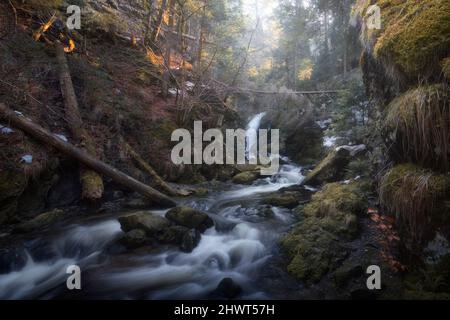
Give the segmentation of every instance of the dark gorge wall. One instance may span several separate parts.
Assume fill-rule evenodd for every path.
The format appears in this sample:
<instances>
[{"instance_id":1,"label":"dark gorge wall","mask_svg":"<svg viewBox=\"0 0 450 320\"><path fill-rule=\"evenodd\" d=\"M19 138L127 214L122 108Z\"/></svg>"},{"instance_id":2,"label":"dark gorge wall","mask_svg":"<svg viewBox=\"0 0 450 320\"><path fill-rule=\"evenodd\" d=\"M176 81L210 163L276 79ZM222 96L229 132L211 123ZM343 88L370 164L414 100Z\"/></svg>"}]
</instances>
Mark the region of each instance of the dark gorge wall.
<instances>
[{"instance_id":1,"label":"dark gorge wall","mask_svg":"<svg viewBox=\"0 0 450 320\"><path fill-rule=\"evenodd\" d=\"M379 132L384 149L389 158L388 169L383 171L379 188L380 200L386 211L395 215L405 249L422 260L432 254L426 248L437 237L450 239L450 211L449 207L450 193L449 161L450 143L450 97L448 71L448 65L450 50L450 4L444 0L418 1L359 1L353 9L361 24L361 40L365 49L361 59L361 66L368 95L377 103L379 114ZM380 6L382 27L378 30L368 28L366 12L371 3Z\"/></svg>"}]
</instances>

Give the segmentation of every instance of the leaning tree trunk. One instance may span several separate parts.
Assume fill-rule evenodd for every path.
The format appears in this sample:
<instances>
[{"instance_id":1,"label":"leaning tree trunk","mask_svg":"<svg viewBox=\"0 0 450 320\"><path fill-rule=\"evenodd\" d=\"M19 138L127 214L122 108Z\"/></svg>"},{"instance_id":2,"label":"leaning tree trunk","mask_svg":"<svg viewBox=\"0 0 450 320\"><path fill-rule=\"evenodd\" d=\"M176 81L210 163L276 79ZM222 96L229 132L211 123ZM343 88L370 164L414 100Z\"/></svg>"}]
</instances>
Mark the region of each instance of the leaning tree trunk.
<instances>
[{"instance_id":1,"label":"leaning tree trunk","mask_svg":"<svg viewBox=\"0 0 450 320\"><path fill-rule=\"evenodd\" d=\"M99 160L84 150L76 147L69 143L61 139L25 117L11 110L4 104L0 103L0 119L5 119L11 126L23 131L44 145L53 147L64 154L75 159L84 165L84 166L111 178L112 180L141 194L151 201L162 206L169 207L177 205L172 199L149 186L142 183L107 164Z\"/></svg>"},{"instance_id":2,"label":"leaning tree trunk","mask_svg":"<svg viewBox=\"0 0 450 320\"><path fill-rule=\"evenodd\" d=\"M121 138L121 142L124 147L126 151L131 157L136 164L141 170L149 175L152 179L155 187L160 190L166 194L170 196L176 196L179 194L172 188L160 177L152 167L152 166L145 161L126 141Z\"/></svg>"},{"instance_id":3,"label":"leaning tree trunk","mask_svg":"<svg viewBox=\"0 0 450 320\"><path fill-rule=\"evenodd\" d=\"M96 155L96 151L95 146L88 132L84 129L71 77L70 71L65 54L63 46L58 42L56 45L56 54L59 66L59 75L61 90L65 106L65 117L70 129L72 135L75 142L89 153L94 156ZM103 181L101 177L97 172L81 167L80 170L80 181L82 185L82 198L92 201L97 200L101 198L104 190Z\"/></svg>"}]
</instances>

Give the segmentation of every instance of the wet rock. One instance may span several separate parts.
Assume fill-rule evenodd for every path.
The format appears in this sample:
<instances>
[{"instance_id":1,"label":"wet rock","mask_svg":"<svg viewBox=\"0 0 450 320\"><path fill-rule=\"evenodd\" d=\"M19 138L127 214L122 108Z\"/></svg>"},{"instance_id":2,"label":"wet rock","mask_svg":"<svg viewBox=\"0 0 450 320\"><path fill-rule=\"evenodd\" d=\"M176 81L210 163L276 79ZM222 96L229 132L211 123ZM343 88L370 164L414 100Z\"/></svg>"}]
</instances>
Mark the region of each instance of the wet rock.
<instances>
[{"instance_id":1,"label":"wet rock","mask_svg":"<svg viewBox=\"0 0 450 320\"><path fill-rule=\"evenodd\" d=\"M217 180L222 181L227 181L231 179L236 174L237 170L234 166L225 166L221 165L217 172Z\"/></svg>"},{"instance_id":2,"label":"wet rock","mask_svg":"<svg viewBox=\"0 0 450 320\"><path fill-rule=\"evenodd\" d=\"M289 208L291 209L295 207L299 204L299 201L298 194L294 192L285 192L281 193L278 193L272 194L266 197L263 201L265 203L273 206Z\"/></svg>"},{"instance_id":3,"label":"wet rock","mask_svg":"<svg viewBox=\"0 0 450 320\"><path fill-rule=\"evenodd\" d=\"M230 231L235 227L237 223L229 220L221 216L214 214L212 214L210 215L214 222L214 224L216 231L221 232L226 232Z\"/></svg>"},{"instance_id":4,"label":"wet rock","mask_svg":"<svg viewBox=\"0 0 450 320\"><path fill-rule=\"evenodd\" d=\"M147 236L156 238L162 234L170 225L170 222L166 219L162 217L153 214L149 212L139 212L127 216L123 216L118 219L124 232L128 232L134 229L139 229L144 230Z\"/></svg>"},{"instance_id":5,"label":"wet rock","mask_svg":"<svg viewBox=\"0 0 450 320\"><path fill-rule=\"evenodd\" d=\"M183 237L181 242L180 249L185 252L192 252L195 247L197 246L201 239L201 235L199 231L194 229L191 229L186 232Z\"/></svg>"},{"instance_id":6,"label":"wet rock","mask_svg":"<svg viewBox=\"0 0 450 320\"><path fill-rule=\"evenodd\" d=\"M272 206L267 205L266 206L262 206L258 211L259 215L265 218L273 218L275 214L274 213L271 207Z\"/></svg>"},{"instance_id":7,"label":"wet rock","mask_svg":"<svg viewBox=\"0 0 450 320\"><path fill-rule=\"evenodd\" d=\"M182 226L171 226L160 236L158 240L163 243L179 246L180 249L185 252L191 252L198 244L200 242L201 236L200 232L198 230L192 229Z\"/></svg>"},{"instance_id":8,"label":"wet rock","mask_svg":"<svg viewBox=\"0 0 450 320\"><path fill-rule=\"evenodd\" d=\"M302 184L305 185L317 186L329 182L334 182L339 181L343 179L345 175L345 168L348 164L352 158L350 153L347 149L342 148L330 152L327 157L320 162L312 171L308 173Z\"/></svg>"},{"instance_id":9,"label":"wet rock","mask_svg":"<svg viewBox=\"0 0 450 320\"><path fill-rule=\"evenodd\" d=\"M120 239L120 243L124 245L125 247L130 248L137 248L142 246L148 243L148 239L144 230L140 229L134 229L130 231L129 231Z\"/></svg>"},{"instance_id":10,"label":"wet rock","mask_svg":"<svg viewBox=\"0 0 450 320\"><path fill-rule=\"evenodd\" d=\"M211 227L214 226L213 220L205 213L195 209L185 206L179 206L169 210L165 215L167 219L178 225L184 226L190 229L196 229L202 232Z\"/></svg>"},{"instance_id":11,"label":"wet rock","mask_svg":"<svg viewBox=\"0 0 450 320\"><path fill-rule=\"evenodd\" d=\"M283 188L276 192L270 194L262 201L265 203L274 206L283 207L291 209L301 204L308 202L311 198L313 192L307 189L301 185L294 185L294 186Z\"/></svg>"},{"instance_id":12,"label":"wet rock","mask_svg":"<svg viewBox=\"0 0 450 320\"><path fill-rule=\"evenodd\" d=\"M40 214L31 220L22 223L15 227L14 231L19 233L24 232L31 232L48 226L60 220L64 217L64 211L59 209L54 209L54 210Z\"/></svg>"},{"instance_id":13,"label":"wet rock","mask_svg":"<svg viewBox=\"0 0 450 320\"><path fill-rule=\"evenodd\" d=\"M190 229L186 227L182 226L171 226L165 230L164 233L157 239L160 241L167 244L180 245L181 245L184 236Z\"/></svg>"},{"instance_id":14,"label":"wet rock","mask_svg":"<svg viewBox=\"0 0 450 320\"><path fill-rule=\"evenodd\" d=\"M195 195L198 196L206 196L209 192L209 190L205 188L197 188L195 191Z\"/></svg>"},{"instance_id":15,"label":"wet rock","mask_svg":"<svg viewBox=\"0 0 450 320\"><path fill-rule=\"evenodd\" d=\"M212 296L215 297L221 298L232 299L237 298L242 292L242 288L230 278L224 278L218 285L216 289L213 291Z\"/></svg>"},{"instance_id":16,"label":"wet rock","mask_svg":"<svg viewBox=\"0 0 450 320\"><path fill-rule=\"evenodd\" d=\"M232 182L236 184L238 184L249 185L260 177L260 172L258 171L246 171L248 172L243 172L236 175L232 178Z\"/></svg>"}]
</instances>

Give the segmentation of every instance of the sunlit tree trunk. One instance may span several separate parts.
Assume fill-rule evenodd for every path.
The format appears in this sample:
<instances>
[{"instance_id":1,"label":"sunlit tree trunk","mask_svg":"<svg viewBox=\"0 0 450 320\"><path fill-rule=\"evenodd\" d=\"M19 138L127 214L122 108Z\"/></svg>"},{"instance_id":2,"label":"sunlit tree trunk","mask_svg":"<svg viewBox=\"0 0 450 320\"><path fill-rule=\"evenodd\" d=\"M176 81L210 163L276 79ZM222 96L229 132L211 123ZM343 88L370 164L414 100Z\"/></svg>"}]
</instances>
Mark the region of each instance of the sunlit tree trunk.
<instances>
[{"instance_id":1,"label":"sunlit tree trunk","mask_svg":"<svg viewBox=\"0 0 450 320\"><path fill-rule=\"evenodd\" d=\"M163 22L164 14L166 10L167 4L167 0L162 0L160 9L159 10L157 19L155 27L153 30L151 37L151 41L154 43L156 43L158 39L161 29L162 24Z\"/></svg>"}]
</instances>

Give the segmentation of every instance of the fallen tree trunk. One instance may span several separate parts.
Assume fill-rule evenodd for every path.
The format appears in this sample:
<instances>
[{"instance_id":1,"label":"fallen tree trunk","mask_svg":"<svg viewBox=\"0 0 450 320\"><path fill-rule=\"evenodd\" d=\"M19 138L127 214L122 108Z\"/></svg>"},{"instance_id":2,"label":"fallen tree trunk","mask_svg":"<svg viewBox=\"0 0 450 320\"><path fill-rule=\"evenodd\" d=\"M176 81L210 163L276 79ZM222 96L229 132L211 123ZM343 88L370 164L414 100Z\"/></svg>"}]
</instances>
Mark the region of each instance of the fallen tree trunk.
<instances>
[{"instance_id":1,"label":"fallen tree trunk","mask_svg":"<svg viewBox=\"0 0 450 320\"><path fill-rule=\"evenodd\" d=\"M56 54L59 66L59 74L61 91L63 96L65 107L65 116L73 137L74 141L90 154L96 157L96 148L90 136L83 126L83 122L80 113L77 100L73 86L70 71L65 54L63 46L58 42L56 44ZM86 199L90 201L95 201L101 198L104 190L103 182L101 176L94 171L81 167L80 170L80 181L82 185L82 198Z\"/></svg>"},{"instance_id":2,"label":"fallen tree trunk","mask_svg":"<svg viewBox=\"0 0 450 320\"><path fill-rule=\"evenodd\" d=\"M0 103L0 118L4 118L12 126L25 132L45 145L49 145L68 156L72 157L87 167L97 172L109 177L116 182L125 186L141 194L156 204L163 206L171 207L177 204L170 198L156 190L142 183L94 157L83 150L78 148L54 135L43 128L10 109L4 104Z\"/></svg>"},{"instance_id":3,"label":"fallen tree trunk","mask_svg":"<svg viewBox=\"0 0 450 320\"><path fill-rule=\"evenodd\" d=\"M120 140L126 151L131 157L139 168L144 172L148 174L152 178L156 188L157 188L166 194L170 196L176 196L178 195L177 191L176 191L167 184L156 172L133 148L122 138Z\"/></svg>"}]
</instances>

